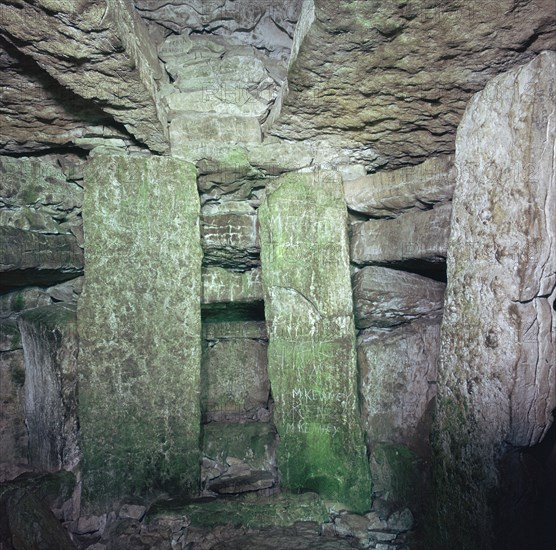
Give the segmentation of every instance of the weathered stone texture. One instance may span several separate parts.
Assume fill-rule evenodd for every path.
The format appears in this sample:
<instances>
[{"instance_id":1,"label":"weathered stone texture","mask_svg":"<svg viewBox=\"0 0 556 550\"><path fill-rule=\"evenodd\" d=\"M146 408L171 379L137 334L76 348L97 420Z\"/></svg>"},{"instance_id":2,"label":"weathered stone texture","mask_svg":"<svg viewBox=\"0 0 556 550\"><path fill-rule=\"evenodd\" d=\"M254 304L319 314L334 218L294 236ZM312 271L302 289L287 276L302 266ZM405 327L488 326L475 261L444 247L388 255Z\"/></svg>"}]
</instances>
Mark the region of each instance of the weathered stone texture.
<instances>
[{"instance_id":1,"label":"weathered stone texture","mask_svg":"<svg viewBox=\"0 0 556 550\"><path fill-rule=\"evenodd\" d=\"M331 172L285 175L273 182L259 211L261 230L263 277L266 317L269 324L268 368L275 402L274 419L281 440L276 453L283 487L295 490L309 489L358 511L366 511L370 505L370 480L358 410L352 297L351 293L347 231L347 213L339 175Z\"/></svg>"},{"instance_id":2,"label":"weathered stone texture","mask_svg":"<svg viewBox=\"0 0 556 550\"><path fill-rule=\"evenodd\" d=\"M456 147L457 182L448 260L448 284L443 328L435 450L438 455L438 521L448 534L455 525L462 538L457 547L479 549L490 547L491 516L487 505L497 487L496 463L505 446L524 447L539 443L549 428L556 403L556 346L554 301L556 281L556 176L554 171L556 130L554 99L556 91L556 52L545 52L528 64L496 78L471 100L458 131Z\"/></svg>"},{"instance_id":3,"label":"weathered stone texture","mask_svg":"<svg viewBox=\"0 0 556 550\"><path fill-rule=\"evenodd\" d=\"M345 182L344 189L348 208L353 211L377 218L391 218L396 217L413 208L424 210L429 209L435 204L449 202L452 198L456 177L453 157L447 156L430 159L419 165L391 171L384 171Z\"/></svg>"},{"instance_id":4,"label":"weathered stone texture","mask_svg":"<svg viewBox=\"0 0 556 550\"><path fill-rule=\"evenodd\" d=\"M0 463L26 463L28 438L25 424L24 395L25 368L20 334L16 322L2 321L0 325L0 457Z\"/></svg>"},{"instance_id":5,"label":"weathered stone texture","mask_svg":"<svg viewBox=\"0 0 556 550\"><path fill-rule=\"evenodd\" d=\"M161 27L164 34L168 34L169 30L179 35L187 35L193 30L203 29L208 34L223 36L232 36L236 43L250 45L274 58L287 59L290 50L295 24L299 15L301 0L278 0L271 2L254 2L250 0L224 0L217 2L208 2L204 0L175 0L170 4L162 3L157 0L135 0L135 6L146 21Z\"/></svg>"},{"instance_id":6,"label":"weathered stone texture","mask_svg":"<svg viewBox=\"0 0 556 550\"><path fill-rule=\"evenodd\" d=\"M203 304L222 303L246 303L259 301L263 301L263 293L260 268L251 270L241 273L232 272L222 268L216 267L203 269L202 276L202 295L201 300Z\"/></svg>"},{"instance_id":7,"label":"weathered stone texture","mask_svg":"<svg viewBox=\"0 0 556 550\"><path fill-rule=\"evenodd\" d=\"M2 106L0 110L0 151L8 153L19 153L32 152L71 144L82 136L131 138L125 129L115 127L114 119L99 108L60 84L30 58L22 54L14 47L0 38L0 102ZM0 10L7 9L7 3L2 3ZM0 25L3 21L3 10L0 14Z\"/></svg>"},{"instance_id":8,"label":"weathered stone texture","mask_svg":"<svg viewBox=\"0 0 556 550\"><path fill-rule=\"evenodd\" d=\"M315 0L315 21L306 35L296 60L288 75L289 93L277 122L271 129L272 133L292 140L334 143L351 150L353 159L362 159L373 171L387 164L391 168L421 162L431 156L453 152L455 131L471 95L482 89L492 77L529 60L542 49L556 49L556 17L553 0L488 0L482 3L464 0L436 0L401 2L390 0L376 2L345 0Z\"/></svg>"},{"instance_id":9,"label":"weathered stone texture","mask_svg":"<svg viewBox=\"0 0 556 550\"><path fill-rule=\"evenodd\" d=\"M78 320L80 339L80 422L82 433L84 502L93 509L127 496L146 496L156 490L185 493L197 493L199 481L201 326L200 306L201 282L201 253L199 230L199 204L193 165L166 157L149 158L97 155L87 166L84 213L87 272L83 295L79 301Z\"/></svg>"},{"instance_id":10,"label":"weathered stone texture","mask_svg":"<svg viewBox=\"0 0 556 550\"><path fill-rule=\"evenodd\" d=\"M81 225L82 188L75 183L68 181L61 167L48 160L29 158L13 158L0 156L0 226L8 226L50 234L71 234L73 228Z\"/></svg>"},{"instance_id":11,"label":"weathered stone texture","mask_svg":"<svg viewBox=\"0 0 556 550\"><path fill-rule=\"evenodd\" d=\"M415 274L382 267L368 266L357 272L353 278L353 284L355 323L358 329L363 329L371 326L378 327L385 327L394 326L424 317L439 319L442 315L445 284Z\"/></svg>"},{"instance_id":12,"label":"weathered stone texture","mask_svg":"<svg viewBox=\"0 0 556 550\"><path fill-rule=\"evenodd\" d=\"M21 51L31 57L57 81L81 97L90 100L125 126L131 134L154 150L165 151L168 147L165 131L166 118L157 105L158 80L164 79L157 57L155 48L141 19L134 11L133 5L127 0L107 0L101 3L92 0L64 1L41 0L31 3L24 0L15 0L2 7L1 34Z\"/></svg>"},{"instance_id":13,"label":"weathered stone texture","mask_svg":"<svg viewBox=\"0 0 556 550\"><path fill-rule=\"evenodd\" d=\"M451 204L445 204L427 211L411 211L392 220L372 220L353 224L351 240L351 261L358 265L373 264L393 264L410 260L425 260L431 262L444 262L446 258L451 214Z\"/></svg>"},{"instance_id":14,"label":"weathered stone texture","mask_svg":"<svg viewBox=\"0 0 556 550\"><path fill-rule=\"evenodd\" d=\"M77 432L78 428L77 409L77 366L78 344L75 307L64 304L60 304L32 309L22 314L18 322L21 333L25 363L25 414L29 435L29 463L42 470L53 471L64 469L70 470L76 467L78 462Z\"/></svg>"}]
</instances>

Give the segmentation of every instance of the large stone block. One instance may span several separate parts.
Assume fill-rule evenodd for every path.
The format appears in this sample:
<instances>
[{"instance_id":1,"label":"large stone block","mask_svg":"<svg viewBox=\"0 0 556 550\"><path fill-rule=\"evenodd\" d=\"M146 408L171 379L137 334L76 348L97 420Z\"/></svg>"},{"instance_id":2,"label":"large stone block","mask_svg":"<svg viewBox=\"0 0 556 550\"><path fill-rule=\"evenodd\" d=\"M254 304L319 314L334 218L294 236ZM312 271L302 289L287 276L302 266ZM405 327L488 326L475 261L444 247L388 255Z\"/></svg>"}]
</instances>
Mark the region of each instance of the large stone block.
<instances>
[{"instance_id":1,"label":"large stone block","mask_svg":"<svg viewBox=\"0 0 556 550\"><path fill-rule=\"evenodd\" d=\"M377 266L368 266L357 272L353 278L354 309L356 327L360 329L371 327L387 327L406 323L421 317L440 318L442 314L445 284L434 280L411 273Z\"/></svg>"},{"instance_id":2,"label":"large stone block","mask_svg":"<svg viewBox=\"0 0 556 550\"><path fill-rule=\"evenodd\" d=\"M75 307L64 304L58 304L29 310L21 315L18 322L21 333L25 363L25 413L29 436L29 464L43 470L52 471L75 468L78 462L77 371L78 340Z\"/></svg>"},{"instance_id":3,"label":"large stone block","mask_svg":"<svg viewBox=\"0 0 556 550\"><path fill-rule=\"evenodd\" d=\"M456 164L458 171L448 259L448 283L443 326L435 445L438 463L437 490L437 524L442 526L439 546L456 545L464 550L490 548L492 541L492 510L489 506L498 488L497 460L505 450L534 445L540 442L550 427L556 402L556 324L554 303L556 282L556 175L554 171L556 131L554 100L556 92L556 52L544 52L528 64L496 78L470 101L458 131L456 145ZM513 531L512 519L501 513L513 535L508 540L513 549L522 534ZM506 479L520 479L517 474Z\"/></svg>"},{"instance_id":4,"label":"large stone block","mask_svg":"<svg viewBox=\"0 0 556 550\"><path fill-rule=\"evenodd\" d=\"M406 445L423 456L428 454L428 437L432 420L431 413L432 400L436 393L436 380L437 366L440 349L440 319L435 320L420 320L401 326L389 329L381 328L371 328L362 332L357 341L357 348L364 423L371 449L378 443L383 442Z\"/></svg>"},{"instance_id":5,"label":"large stone block","mask_svg":"<svg viewBox=\"0 0 556 550\"><path fill-rule=\"evenodd\" d=\"M261 230L263 277L267 321L269 325L269 372L275 404L274 419L281 440L276 453L283 487L295 490L315 490L325 497L358 511L366 511L370 505L371 489L363 436L358 409L353 313L349 267L347 228L347 212L339 175L331 172L284 175L273 182L259 211Z\"/></svg>"},{"instance_id":6,"label":"large stone block","mask_svg":"<svg viewBox=\"0 0 556 550\"><path fill-rule=\"evenodd\" d=\"M92 510L126 497L145 497L157 490L195 494L199 486L201 323L200 306L201 284L201 253L199 230L199 206L194 167L188 163L167 157L133 157L98 155L87 165L84 210L87 275L78 310L80 342L80 422L82 434L84 504Z\"/></svg>"},{"instance_id":7,"label":"large stone block","mask_svg":"<svg viewBox=\"0 0 556 550\"><path fill-rule=\"evenodd\" d=\"M216 267L203 269L202 276L202 304L228 303L239 302L243 303L258 302L263 300L263 294L260 269L254 269L241 273L232 272L222 268Z\"/></svg>"},{"instance_id":8,"label":"large stone block","mask_svg":"<svg viewBox=\"0 0 556 550\"><path fill-rule=\"evenodd\" d=\"M445 203L452 199L456 176L453 157L438 157L426 161L420 165L402 168L394 171L383 171L345 182L344 188L348 209L370 216L380 218L391 218L402 214L406 211L414 208L425 210L438 203Z\"/></svg>"},{"instance_id":9,"label":"large stone block","mask_svg":"<svg viewBox=\"0 0 556 550\"><path fill-rule=\"evenodd\" d=\"M358 265L379 264L392 264L414 260L423 260L431 262L444 262L446 257L450 227L451 209L451 204L447 204L425 211L409 212L392 220L372 220L352 225L351 252L351 260Z\"/></svg>"}]
</instances>

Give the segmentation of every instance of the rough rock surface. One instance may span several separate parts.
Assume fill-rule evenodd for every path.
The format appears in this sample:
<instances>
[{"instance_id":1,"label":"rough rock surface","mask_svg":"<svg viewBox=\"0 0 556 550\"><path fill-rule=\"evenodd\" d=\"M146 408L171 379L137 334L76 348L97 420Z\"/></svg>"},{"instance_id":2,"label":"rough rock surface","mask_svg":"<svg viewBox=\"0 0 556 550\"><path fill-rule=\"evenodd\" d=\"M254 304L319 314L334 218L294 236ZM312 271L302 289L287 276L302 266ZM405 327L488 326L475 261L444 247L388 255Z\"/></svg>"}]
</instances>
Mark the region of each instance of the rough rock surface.
<instances>
[{"instance_id":1,"label":"rough rock surface","mask_svg":"<svg viewBox=\"0 0 556 550\"><path fill-rule=\"evenodd\" d=\"M201 253L199 230L199 202L193 165L166 157L128 157L102 154L94 157L86 168L84 214L87 269L84 291L79 301L78 320L80 339L80 389L79 412L82 434L84 503L93 509L127 496L146 496L156 489L185 493L198 491L199 465L201 333L200 297L201 291Z\"/></svg>"},{"instance_id":2,"label":"rough rock surface","mask_svg":"<svg viewBox=\"0 0 556 550\"><path fill-rule=\"evenodd\" d=\"M0 151L8 153L25 153L72 145L77 140L86 136L101 138L116 138L130 140L130 135L122 128L117 128L112 117L97 107L60 84L53 78L32 59L23 55L0 36ZM7 8L4 2L0 7L0 28L3 21L3 10Z\"/></svg>"},{"instance_id":3,"label":"rough rock surface","mask_svg":"<svg viewBox=\"0 0 556 550\"><path fill-rule=\"evenodd\" d=\"M406 323L421 317L440 318L442 314L445 284L412 273L374 266L368 266L357 272L353 278L354 310L356 328L361 329L372 327L387 327Z\"/></svg>"},{"instance_id":4,"label":"rough rock surface","mask_svg":"<svg viewBox=\"0 0 556 550\"><path fill-rule=\"evenodd\" d=\"M422 260L430 262L445 262L446 258L450 228L451 203L424 211L411 211L392 220L372 220L353 224L351 239L351 261L358 265L381 264L394 264L411 260Z\"/></svg>"},{"instance_id":5,"label":"rough rock surface","mask_svg":"<svg viewBox=\"0 0 556 550\"><path fill-rule=\"evenodd\" d=\"M8 226L50 234L72 234L81 236L81 221L82 189L79 185L67 177L60 165L47 159L0 157L0 226ZM75 178L81 176L76 169L70 177Z\"/></svg>"},{"instance_id":6,"label":"rough rock surface","mask_svg":"<svg viewBox=\"0 0 556 550\"><path fill-rule=\"evenodd\" d=\"M349 270L349 255L347 229L347 213L339 174L331 172L284 175L273 182L259 211L261 229L263 281L266 314L269 325L268 369L275 403L274 418L280 439L276 454L282 486L294 490L315 490L328 499L340 502L356 511L367 511L370 505L370 482L358 409L352 297Z\"/></svg>"},{"instance_id":7,"label":"rough rock surface","mask_svg":"<svg viewBox=\"0 0 556 550\"><path fill-rule=\"evenodd\" d=\"M16 0L2 6L1 35L32 59L52 77L68 89L96 105L126 127L131 134L155 151L164 152L168 147L165 126L166 118L157 104L158 81L163 80L164 75L157 59L155 47L141 18L134 12L133 5L127 0L106 0L100 3L93 0L78 0L71 2L56 0L38 0L32 3L25 0Z\"/></svg>"},{"instance_id":8,"label":"rough rock surface","mask_svg":"<svg viewBox=\"0 0 556 550\"><path fill-rule=\"evenodd\" d=\"M1 321L0 326L0 442L0 463L26 463L28 459L27 452L28 438L27 429L25 425L24 394L25 368L20 334L16 323L11 321Z\"/></svg>"},{"instance_id":9,"label":"rough rock surface","mask_svg":"<svg viewBox=\"0 0 556 550\"><path fill-rule=\"evenodd\" d=\"M414 208L426 210L439 203L446 203L452 199L456 176L453 157L447 156L430 159L419 165L391 171L384 171L345 182L344 190L348 207L352 211L378 218L391 218L401 215L407 210Z\"/></svg>"},{"instance_id":10,"label":"rough rock surface","mask_svg":"<svg viewBox=\"0 0 556 550\"><path fill-rule=\"evenodd\" d=\"M392 0L378 2L344 0L315 0L316 19L305 38L296 61L288 76L290 92L277 123L270 132L294 140L330 141L350 149L354 159L362 158L372 170L387 163L391 168L424 161L429 156L453 152L455 131L471 95L483 88L492 77L530 59L542 49L556 49L556 17L553 0L490 0L480 3L463 0L417 0L403 3Z\"/></svg>"},{"instance_id":11,"label":"rough rock surface","mask_svg":"<svg viewBox=\"0 0 556 550\"><path fill-rule=\"evenodd\" d=\"M25 363L25 415L29 438L29 464L40 469L53 472L62 469L72 470L78 464L77 371L78 340L75 307L64 304L59 304L32 309L22 314L18 322L23 346Z\"/></svg>"},{"instance_id":12,"label":"rough rock surface","mask_svg":"<svg viewBox=\"0 0 556 550\"><path fill-rule=\"evenodd\" d=\"M46 235L39 232L4 226L0 228L0 292L30 284L50 285L76 277L83 273L83 251L80 247L76 238L72 235Z\"/></svg>"},{"instance_id":13,"label":"rough rock surface","mask_svg":"<svg viewBox=\"0 0 556 550\"><path fill-rule=\"evenodd\" d=\"M451 546L456 542L450 532L459 532L457 547L479 549L490 547L491 517L487 504L498 487L496 463L504 450L538 444L549 428L556 403L556 337L555 332L556 240L556 200L555 159L556 121L554 106L556 87L556 52L545 52L528 64L496 78L470 102L458 131L456 146L458 177L453 206L454 210L449 248L448 281L442 339L436 431L438 524L443 526L439 547L443 547L442 535L448 532Z\"/></svg>"},{"instance_id":14,"label":"rough rock surface","mask_svg":"<svg viewBox=\"0 0 556 550\"><path fill-rule=\"evenodd\" d=\"M275 0L271 1L235 0L221 0L210 2L203 0L174 0L170 3L162 3L157 0L135 0L136 7L145 20L162 28L162 35L173 33L185 35L203 29L203 33L224 36L230 36L238 43L252 46L273 58L286 59L290 52L294 29L299 13L301 4L301 0Z\"/></svg>"}]
</instances>

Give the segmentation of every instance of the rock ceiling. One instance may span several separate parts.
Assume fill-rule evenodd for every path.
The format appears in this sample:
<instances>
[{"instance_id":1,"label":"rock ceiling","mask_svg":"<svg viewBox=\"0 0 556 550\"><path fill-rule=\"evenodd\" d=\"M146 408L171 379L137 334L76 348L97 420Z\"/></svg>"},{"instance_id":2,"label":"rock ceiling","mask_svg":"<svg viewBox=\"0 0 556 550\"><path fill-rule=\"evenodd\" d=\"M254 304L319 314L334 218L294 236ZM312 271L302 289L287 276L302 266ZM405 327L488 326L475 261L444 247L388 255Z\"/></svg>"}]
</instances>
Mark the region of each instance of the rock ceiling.
<instances>
[{"instance_id":1,"label":"rock ceiling","mask_svg":"<svg viewBox=\"0 0 556 550\"><path fill-rule=\"evenodd\" d=\"M348 152L354 162L363 162L369 171L417 163L432 155L453 152L455 131L469 98L494 76L528 60L543 49L556 49L556 12L553 0L486 0L480 3L463 0L410 0L352 1L306 0L302 10L315 16L296 27L302 8L300 0L173 0L169 1L123 0L11 0L0 5L0 153L24 153L75 145L84 147L99 137L124 139L128 144L144 144L155 153L167 152L167 118L158 92L169 78L157 57L156 48L169 34L216 35L231 37L239 44L247 44L288 67L288 94L276 106L272 124L266 127L267 133L287 140L332 145Z\"/></svg>"}]
</instances>

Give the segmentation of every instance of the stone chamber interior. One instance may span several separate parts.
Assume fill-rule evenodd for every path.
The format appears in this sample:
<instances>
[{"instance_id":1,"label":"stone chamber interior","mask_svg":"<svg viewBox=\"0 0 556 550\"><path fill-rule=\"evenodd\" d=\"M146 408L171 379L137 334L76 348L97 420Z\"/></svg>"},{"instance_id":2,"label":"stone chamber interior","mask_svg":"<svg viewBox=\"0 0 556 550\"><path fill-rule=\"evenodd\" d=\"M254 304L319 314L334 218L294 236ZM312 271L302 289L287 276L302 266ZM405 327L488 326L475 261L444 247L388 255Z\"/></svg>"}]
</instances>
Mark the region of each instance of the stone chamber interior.
<instances>
[{"instance_id":1,"label":"stone chamber interior","mask_svg":"<svg viewBox=\"0 0 556 550\"><path fill-rule=\"evenodd\" d=\"M126 549L252 550L552 550L556 545L556 139L556 8L553 0L334 0L4 0L0 5L0 550Z\"/></svg>"}]
</instances>

